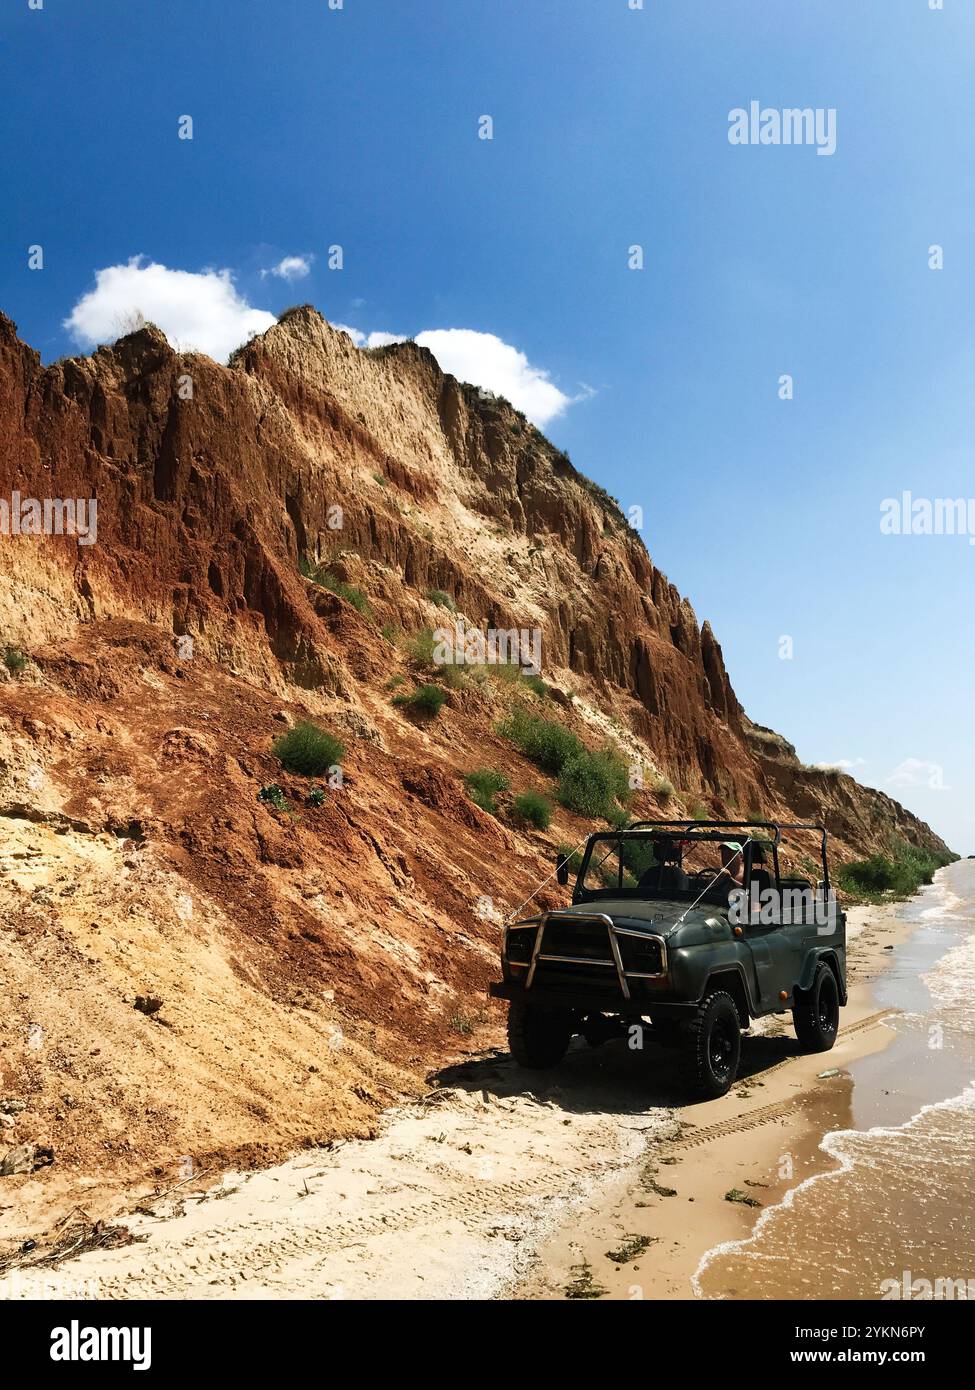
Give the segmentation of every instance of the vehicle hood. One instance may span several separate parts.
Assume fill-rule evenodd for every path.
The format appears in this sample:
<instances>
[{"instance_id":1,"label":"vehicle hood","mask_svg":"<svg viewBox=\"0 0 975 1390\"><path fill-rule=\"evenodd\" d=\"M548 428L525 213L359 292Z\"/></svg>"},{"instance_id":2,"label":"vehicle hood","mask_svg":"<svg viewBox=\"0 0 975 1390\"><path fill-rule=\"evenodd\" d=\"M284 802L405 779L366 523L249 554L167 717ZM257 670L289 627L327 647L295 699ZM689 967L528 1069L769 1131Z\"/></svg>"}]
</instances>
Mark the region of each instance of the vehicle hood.
<instances>
[{"instance_id":1,"label":"vehicle hood","mask_svg":"<svg viewBox=\"0 0 975 1390\"><path fill-rule=\"evenodd\" d=\"M557 911L562 916L601 914L609 916L616 925L636 930L645 929L649 935L672 937L678 932L681 938L696 938L702 928L713 932L715 922L727 926L725 914L713 904L702 904L692 909L687 901L615 899L603 898L592 902L573 904Z\"/></svg>"}]
</instances>

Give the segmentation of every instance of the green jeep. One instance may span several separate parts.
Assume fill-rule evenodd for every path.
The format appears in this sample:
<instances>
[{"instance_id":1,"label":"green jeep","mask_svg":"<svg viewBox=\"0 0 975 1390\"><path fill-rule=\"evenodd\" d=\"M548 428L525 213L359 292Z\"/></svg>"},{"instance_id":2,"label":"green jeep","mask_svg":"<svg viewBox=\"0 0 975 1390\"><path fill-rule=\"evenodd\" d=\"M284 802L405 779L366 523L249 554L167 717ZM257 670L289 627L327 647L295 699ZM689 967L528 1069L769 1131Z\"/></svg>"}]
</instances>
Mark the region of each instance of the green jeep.
<instances>
[{"instance_id":1,"label":"green jeep","mask_svg":"<svg viewBox=\"0 0 975 1390\"><path fill-rule=\"evenodd\" d=\"M568 907L515 922L505 928L502 947L502 981L491 985L491 995L509 1000L508 1036L517 1063L528 1068L554 1067L561 1061L574 1034L580 1033L593 1045L627 1033L633 1045L642 1045L642 1029L649 1020L650 1036L677 1051L686 1089L699 1098L717 1098L730 1090L739 1066L741 1033L754 1018L791 1009L797 1038L807 1052L828 1051L836 1041L840 1006L846 1003L845 918L830 890L824 826L707 821L641 822L620 830L594 834L587 840ZM781 877L779 862L784 833L813 832L822 855L822 878ZM557 860L558 883L569 883L570 860Z\"/></svg>"}]
</instances>

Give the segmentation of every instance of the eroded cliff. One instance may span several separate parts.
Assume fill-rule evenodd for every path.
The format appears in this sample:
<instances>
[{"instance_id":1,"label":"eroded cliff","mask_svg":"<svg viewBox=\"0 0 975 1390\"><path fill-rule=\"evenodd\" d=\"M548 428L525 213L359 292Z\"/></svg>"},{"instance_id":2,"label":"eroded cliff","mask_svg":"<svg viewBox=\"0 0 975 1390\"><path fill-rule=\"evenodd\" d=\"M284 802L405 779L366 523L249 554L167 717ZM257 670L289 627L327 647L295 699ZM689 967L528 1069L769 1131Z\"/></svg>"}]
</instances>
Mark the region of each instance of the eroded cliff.
<instances>
[{"instance_id":1,"label":"eroded cliff","mask_svg":"<svg viewBox=\"0 0 975 1390\"><path fill-rule=\"evenodd\" d=\"M751 726L733 693L717 639L655 565L613 501L509 405L443 374L429 353L410 343L363 352L310 308L299 308L223 365L174 350L151 326L91 355L45 367L0 316L0 498L97 498L97 540L27 535L0 537L0 644L17 655L0 674L0 801L4 1092L25 1099L9 1138L50 1145L58 1159L42 1182L79 1182L262 1154L369 1129L375 1113L449 1051L494 1038L497 1018L483 994L497 955L498 922L549 874L554 845L578 843L593 826L560 806L546 834L482 811L465 796L462 774L480 766L500 770L517 791L551 786L495 729L513 703L543 698L495 676L452 686L439 719L411 720L391 697L411 671L406 636L459 618L486 628L541 629L547 708L591 746L611 740L647 775L632 812L827 819L839 857L880 848L895 835L941 850L937 836L894 802L844 776L803 769L785 741ZM312 717L346 742L342 785L311 806L303 780L283 773L271 752L272 738L300 717ZM363 600L358 605L304 576L319 566ZM267 784L281 785L288 810L256 799Z\"/></svg>"}]
</instances>

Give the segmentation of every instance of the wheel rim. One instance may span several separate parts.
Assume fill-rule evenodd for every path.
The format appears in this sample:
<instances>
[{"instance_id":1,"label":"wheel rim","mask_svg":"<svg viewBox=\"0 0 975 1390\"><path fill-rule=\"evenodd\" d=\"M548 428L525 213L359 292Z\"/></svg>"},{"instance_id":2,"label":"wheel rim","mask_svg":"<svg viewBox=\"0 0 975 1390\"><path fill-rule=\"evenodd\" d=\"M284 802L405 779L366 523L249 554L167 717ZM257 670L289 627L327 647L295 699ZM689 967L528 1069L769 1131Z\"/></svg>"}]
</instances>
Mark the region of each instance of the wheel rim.
<instances>
[{"instance_id":1,"label":"wheel rim","mask_svg":"<svg viewBox=\"0 0 975 1390\"><path fill-rule=\"evenodd\" d=\"M827 1033L835 1032L837 1021L837 998L835 984L830 976L824 980L819 993L817 1012L818 1023L821 1031Z\"/></svg>"},{"instance_id":2,"label":"wheel rim","mask_svg":"<svg viewBox=\"0 0 975 1390\"><path fill-rule=\"evenodd\" d=\"M734 1053L735 1037L729 1020L719 1019L713 1024L709 1039L708 1053L711 1070L716 1077L723 1078L730 1073Z\"/></svg>"}]
</instances>

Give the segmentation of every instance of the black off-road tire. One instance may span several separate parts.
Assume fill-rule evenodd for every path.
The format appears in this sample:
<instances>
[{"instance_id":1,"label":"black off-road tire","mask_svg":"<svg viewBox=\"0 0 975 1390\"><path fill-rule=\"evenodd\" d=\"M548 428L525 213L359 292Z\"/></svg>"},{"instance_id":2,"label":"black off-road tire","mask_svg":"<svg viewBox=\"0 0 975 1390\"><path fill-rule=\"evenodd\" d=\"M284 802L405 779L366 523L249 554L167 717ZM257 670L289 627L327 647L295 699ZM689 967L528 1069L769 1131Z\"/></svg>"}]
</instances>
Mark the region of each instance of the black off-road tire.
<instances>
[{"instance_id":1,"label":"black off-road tire","mask_svg":"<svg viewBox=\"0 0 975 1390\"><path fill-rule=\"evenodd\" d=\"M694 1017L684 1024L679 1066L683 1088L694 1097L700 1099L715 1099L727 1093L736 1078L740 1058L741 1022L736 1005L731 995L723 991L718 991L705 998Z\"/></svg>"},{"instance_id":2,"label":"black off-road tire","mask_svg":"<svg viewBox=\"0 0 975 1390\"><path fill-rule=\"evenodd\" d=\"M832 1048L838 1035L839 1015L839 991L835 975L828 965L820 963L817 967L810 989L799 996L793 1010L793 1022L797 1038L804 1051L812 1053L828 1051Z\"/></svg>"},{"instance_id":3,"label":"black off-road tire","mask_svg":"<svg viewBox=\"0 0 975 1390\"><path fill-rule=\"evenodd\" d=\"M510 1051L519 1065L531 1069L545 1069L557 1066L565 1055L574 1031L574 1017L568 1010L547 1010L520 1000L512 1000L509 1007L507 1030Z\"/></svg>"}]
</instances>

